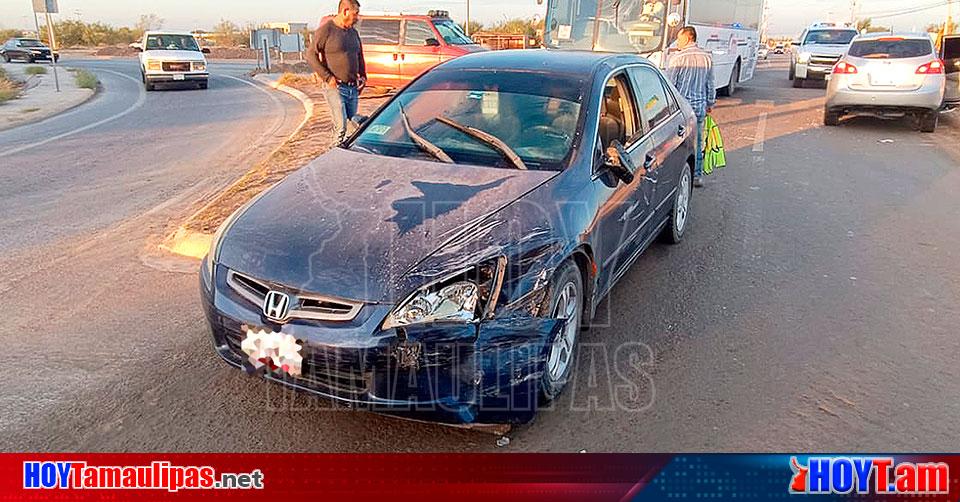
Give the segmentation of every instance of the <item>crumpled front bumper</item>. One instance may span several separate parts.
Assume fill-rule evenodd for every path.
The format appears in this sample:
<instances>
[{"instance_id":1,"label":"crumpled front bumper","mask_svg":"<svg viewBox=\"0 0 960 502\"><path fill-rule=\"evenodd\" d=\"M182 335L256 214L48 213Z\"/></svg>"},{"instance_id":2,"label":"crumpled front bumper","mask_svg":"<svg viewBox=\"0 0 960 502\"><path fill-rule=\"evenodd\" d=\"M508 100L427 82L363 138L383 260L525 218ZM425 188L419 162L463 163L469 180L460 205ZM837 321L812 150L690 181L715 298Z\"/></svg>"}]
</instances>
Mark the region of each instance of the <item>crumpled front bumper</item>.
<instances>
[{"instance_id":1,"label":"crumpled front bumper","mask_svg":"<svg viewBox=\"0 0 960 502\"><path fill-rule=\"evenodd\" d=\"M201 297L217 353L234 367L253 369L239 347L248 329L264 329L293 335L303 346L302 374L298 377L262 369L257 374L268 380L358 408L415 419L454 424L528 423L537 412L540 384L549 345L563 329L565 321L518 314L474 324L436 324L380 331L379 327L391 307L386 305L367 305L353 322L345 323L290 322L281 326L268 321L244 299L234 296L221 277L225 274L218 274L217 293L201 278Z\"/></svg>"}]
</instances>

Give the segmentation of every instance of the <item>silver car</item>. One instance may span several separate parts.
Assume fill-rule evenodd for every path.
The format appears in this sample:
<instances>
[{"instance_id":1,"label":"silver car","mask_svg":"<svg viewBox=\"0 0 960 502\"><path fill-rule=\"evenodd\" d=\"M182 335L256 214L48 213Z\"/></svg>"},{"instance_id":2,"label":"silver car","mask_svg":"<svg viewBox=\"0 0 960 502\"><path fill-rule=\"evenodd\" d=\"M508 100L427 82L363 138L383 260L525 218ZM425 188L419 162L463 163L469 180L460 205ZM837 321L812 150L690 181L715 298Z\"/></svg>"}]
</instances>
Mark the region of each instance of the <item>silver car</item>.
<instances>
[{"instance_id":1,"label":"silver car","mask_svg":"<svg viewBox=\"0 0 960 502\"><path fill-rule=\"evenodd\" d=\"M945 64L938 56L929 37L925 35L902 35L877 34L857 37L852 43L848 51L839 61L834 68L827 87L824 122L828 126L836 126L845 114L865 114L877 116L902 117L907 115L918 116L921 132L934 132L938 124L939 111L944 102L945 84Z\"/></svg>"}]
</instances>

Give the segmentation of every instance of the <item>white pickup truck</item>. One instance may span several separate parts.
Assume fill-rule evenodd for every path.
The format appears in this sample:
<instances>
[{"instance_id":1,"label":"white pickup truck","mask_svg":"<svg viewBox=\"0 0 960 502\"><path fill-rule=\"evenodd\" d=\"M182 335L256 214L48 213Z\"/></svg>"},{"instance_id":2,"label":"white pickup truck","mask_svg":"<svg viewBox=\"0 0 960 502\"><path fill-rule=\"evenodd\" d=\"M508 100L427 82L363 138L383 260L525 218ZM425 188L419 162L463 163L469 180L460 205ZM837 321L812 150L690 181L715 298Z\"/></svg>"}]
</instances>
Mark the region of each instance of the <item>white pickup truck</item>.
<instances>
[{"instance_id":1,"label":"white pickup truck","mask_svg":"<svg viewBox=\"0 0 960 502\"><path fill-rule=\"evenodd\" d=\"M132 46L140 51L139 60L143 82L147 91L153 91L157 83L196 83L200 89L207 89L209 76L205 54L210 53L209 49L201 48L192 34L188 33L148 31L140 43Z\"/></svg>"}]
</instances>

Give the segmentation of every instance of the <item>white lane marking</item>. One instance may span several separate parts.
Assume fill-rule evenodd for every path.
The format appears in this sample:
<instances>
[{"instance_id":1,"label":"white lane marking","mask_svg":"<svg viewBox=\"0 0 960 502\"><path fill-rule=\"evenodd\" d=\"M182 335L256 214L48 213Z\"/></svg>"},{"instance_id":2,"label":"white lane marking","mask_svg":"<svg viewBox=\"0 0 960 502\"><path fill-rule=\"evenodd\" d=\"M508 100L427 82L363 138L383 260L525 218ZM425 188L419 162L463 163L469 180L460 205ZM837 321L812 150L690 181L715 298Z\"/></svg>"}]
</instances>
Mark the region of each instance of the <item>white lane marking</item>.
<instances>
[{"instance_id":1,"label":"white lane marking","mask_svg":"<svg viewBox=\"0 0 960 502\"><path fill-rule=\"evenodd\" d=\"M758 107L762 110L758 118L757 127L754 139L754 143L752 151L755 153L763 153L765 148L766 131L768 114L766 110L768 110L774 106L774 102L767 100L759 100L757 103Z\"/></svg>"},{"instance_id":2,"label":"white lane marking","mask_svg":"<svg viewBox=\"0 0 960 502\"><path fill-rule=\"evenodd\" d=\"M54 142L94 128L118 119L129 114L143 105L146 99L146 94L144 89L139 86L140 81L123 73L102 69L97 70L99 71L106 72L126 79L132 81L138 85L139 89L139 96L137 101L127 109L111 116L93 123L36 142L0 152L0 158L15 154Z\"/></svg>"},{"instance_id":3,"label":"white lane marking","mask_svg":"<svg viewBox=\"0 0 960 502\"><path fill-rule=\"evenodd\" d=\"M761 153L764 151L765 135L767 119L767 113L762 113L758 119L757 128L754 140L754 143L752 151L756 153Z\"/></svg>"}]
</instances>

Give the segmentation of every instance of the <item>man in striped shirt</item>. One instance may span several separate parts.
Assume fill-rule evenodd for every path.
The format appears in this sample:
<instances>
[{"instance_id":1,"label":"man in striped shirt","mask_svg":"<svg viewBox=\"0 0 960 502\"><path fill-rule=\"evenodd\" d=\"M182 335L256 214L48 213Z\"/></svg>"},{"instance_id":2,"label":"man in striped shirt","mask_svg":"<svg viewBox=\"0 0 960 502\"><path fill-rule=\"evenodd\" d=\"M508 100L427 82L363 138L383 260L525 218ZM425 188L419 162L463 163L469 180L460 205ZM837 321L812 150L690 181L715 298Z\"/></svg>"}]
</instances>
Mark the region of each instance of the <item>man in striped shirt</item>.
<instances>
[{"instance_id":1,"label":"man in striped shirt","mask_svg":"<svg viewBox=\"0 0 960 502\"><path fill-rule=\"evenodd\" d=\"M697 46L697 33L695 28L687 25L678 32L677 45L679 51L670 58L667 74L669 78L680 92L688 101L692 107L698 120L697 147L694 186L703 187L703 140L704 121L707 114L711 113L716 101L716 92L712 59L709 54Z\"/></svg>"}]
</instances>

